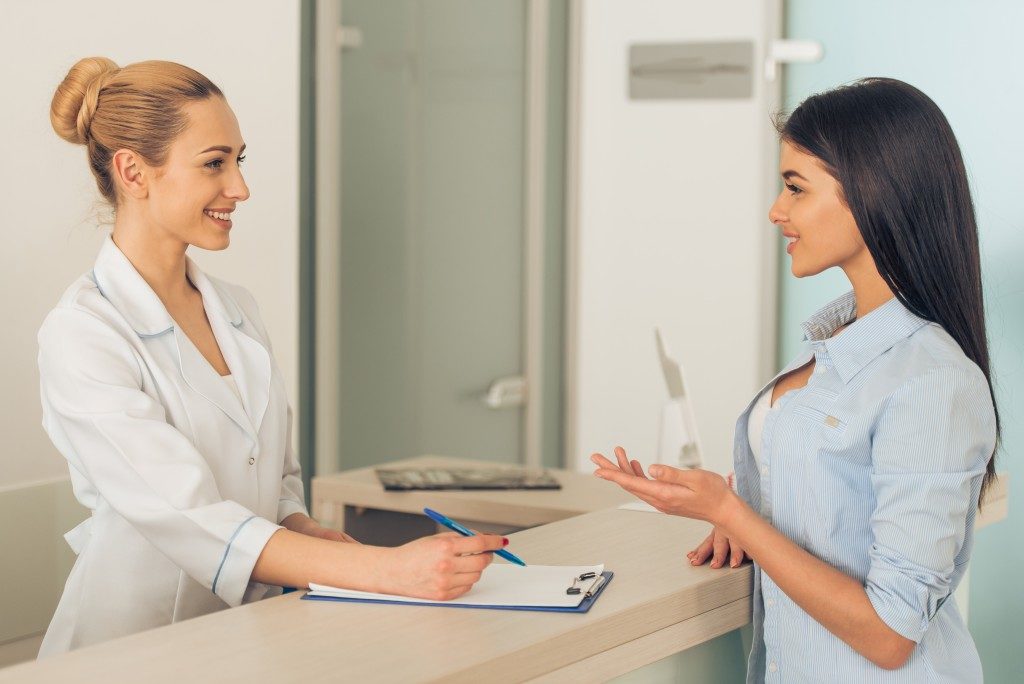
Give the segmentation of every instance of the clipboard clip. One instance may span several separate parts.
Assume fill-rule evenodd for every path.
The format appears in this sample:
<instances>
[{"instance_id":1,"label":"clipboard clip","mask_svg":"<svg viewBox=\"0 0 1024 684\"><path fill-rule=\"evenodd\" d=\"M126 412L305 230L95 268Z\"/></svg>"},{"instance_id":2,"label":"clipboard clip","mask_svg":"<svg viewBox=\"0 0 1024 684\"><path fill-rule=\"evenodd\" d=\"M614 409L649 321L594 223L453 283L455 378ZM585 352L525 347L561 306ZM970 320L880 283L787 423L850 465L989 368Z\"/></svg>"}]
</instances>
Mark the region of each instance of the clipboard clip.
<instances>
[{"instance_id":1,"label":"clipboard clip","mask_svg":"<svg viewBox=\"0 0 1024 684\"><path fill-rule=\"evenodd\" d=\"M603 574L597 577L597 579L585 593L585 597L589 598L595 595L600 589L606 581L606 576Z\"/></svg>"},{"instance_id":2,"label":"clipboard clip","mask_svg":"<svg viewBox=\"0 0 1024 684\"><path fill-rule=\"evenodd\" d=\"M582 591L582 587L577 584L599 576L594 572L586 572L574 578L572 583L566 591L566 595L579 595ZM595 588L600 586L604 580L602 575L587 591L586 596L590 597Z\"/></svg>"}]
</instances>

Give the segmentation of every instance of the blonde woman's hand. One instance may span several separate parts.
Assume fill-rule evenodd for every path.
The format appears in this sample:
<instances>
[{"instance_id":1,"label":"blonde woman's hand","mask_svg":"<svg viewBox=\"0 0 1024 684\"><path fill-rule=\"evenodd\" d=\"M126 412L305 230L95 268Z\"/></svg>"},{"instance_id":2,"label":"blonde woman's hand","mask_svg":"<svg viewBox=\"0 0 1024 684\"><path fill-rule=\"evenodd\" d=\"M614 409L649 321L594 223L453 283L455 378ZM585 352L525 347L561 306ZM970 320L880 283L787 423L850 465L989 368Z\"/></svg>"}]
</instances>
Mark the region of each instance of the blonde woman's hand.
<instances>
[{"instance_id":1,"label":"blonde woman's hand","mask_svg":"<svg viewBox=\"0 0 1024 684\"><path fill-rule=\"evenodd\" d=\"M320 525L317 521L302 513L294 513L281 521L281 525L292 531L312 537L347 543L360 543L352 537L344 532L324 527Z\"/></svg>"},{"instance_id":2,"label":"blonde woman's hand","mask_svg":"<svg viewBox=\"0 0 1024 684\"><path fill-rule=\"evenodd\" d=\"M732 541L724 531L716 526L705 540L686 555L692 565L697 566L703 565L710 557L711 561L710 568L722 568L728 560L729 566L734 568L739 566L745 558L745 552L736 542Z\"/></svg>"},{"instance_id":3,"label":"blonde woman's hand","mask_svg":"<svg viewBox=\"0 0 1024 684\"><path fill-rule=\"evenodd\" d=\"M346 533L341 531L323 527L319 525L315 528L305 533L310 536L339 542L360 544L362 543Z\"/></svg>"},{"instance_id":4,"label":"blonde woman's hand","mask_svg":"<svg viewBox=\"0 0 1024 684\"><path fill-rule=\"evenodd\" d=\"M493 552L502 548L508 541L497 535L481 534L471 537L463 537L453 533L445 533L418 539L393 549L388 549L380 569L382 592L438 601L452 600L468 592L480 578L483 570L493 561Z\"/></svg>"}]
</instances>

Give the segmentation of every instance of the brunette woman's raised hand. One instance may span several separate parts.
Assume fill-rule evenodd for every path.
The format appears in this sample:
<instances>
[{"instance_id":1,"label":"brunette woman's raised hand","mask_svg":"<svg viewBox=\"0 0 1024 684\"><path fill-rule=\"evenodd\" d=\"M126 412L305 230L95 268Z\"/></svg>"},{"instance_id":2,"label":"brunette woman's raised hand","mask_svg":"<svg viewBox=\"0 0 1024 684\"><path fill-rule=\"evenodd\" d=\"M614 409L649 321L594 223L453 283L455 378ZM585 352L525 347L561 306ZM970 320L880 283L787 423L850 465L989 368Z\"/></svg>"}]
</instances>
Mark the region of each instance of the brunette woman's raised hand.
<instances>
[{"instance_id":1,"label":"brunette woman's raised hand","mask_svg":"<svg viewBox=\"0 0 1024 684\"><path fill-rule=\"evenodd\" d=\"M635 460L630 461L624 449L615 447L616 464L597 452L590 459L597 467L595 476L614 482L661 512L708 521L718 525L731 515L735 509L742 507L742 501L730 488L725 478L716 473L699 469L683 470L660 464L652 465L648 470L650 478L645 475L639 462Z\"/></svg>"}]
</instances>

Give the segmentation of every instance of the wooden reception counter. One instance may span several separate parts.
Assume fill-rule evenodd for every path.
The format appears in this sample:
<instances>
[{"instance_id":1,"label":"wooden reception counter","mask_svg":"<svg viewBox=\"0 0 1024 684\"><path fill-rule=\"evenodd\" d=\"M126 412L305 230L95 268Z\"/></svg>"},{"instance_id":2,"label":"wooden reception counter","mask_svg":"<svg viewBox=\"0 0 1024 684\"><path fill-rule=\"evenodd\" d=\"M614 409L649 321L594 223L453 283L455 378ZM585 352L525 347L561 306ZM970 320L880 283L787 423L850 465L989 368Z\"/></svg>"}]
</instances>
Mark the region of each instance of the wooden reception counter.
<instances>
[{"instance_id":1,"label":"wooden reception counter","mask_svg":"<svg viewBox=\"0 0 1024 684\"><path fill-rule=\"evenodd\" d=\"M0 682L162 682L293 681L496 682L605 680L699 644L750 622L751 564L734 569L691 568L684 555L709 533L707 523L640 511L611 508L565 519L512 534L510 548L532 564L603 564L616 575L588 614L546 613L302 601L298 592L121 638L49 659L0 669ZM993 488L977 526L981 527L1006 517L1006 478Z\"/></svg>"},{"instance_id":2,"label":"wooden reception counter","mask_svg":"<svg viewBox=\"0 0 1024 684\"><path fill-rule=\"evenodd\" d=\"M302 601L298 592L118 639L49 659L0 670L0 682L109 681L171 682L276 681L553 681L606 679L667 656L746 624L750 620L751 566L717 570L690 567L685 556L710 530L706 523L639 511L606 509L512 534L510 548L532 564L605 564L616 576L587 615Z\"/></svg>"}]
</instances>

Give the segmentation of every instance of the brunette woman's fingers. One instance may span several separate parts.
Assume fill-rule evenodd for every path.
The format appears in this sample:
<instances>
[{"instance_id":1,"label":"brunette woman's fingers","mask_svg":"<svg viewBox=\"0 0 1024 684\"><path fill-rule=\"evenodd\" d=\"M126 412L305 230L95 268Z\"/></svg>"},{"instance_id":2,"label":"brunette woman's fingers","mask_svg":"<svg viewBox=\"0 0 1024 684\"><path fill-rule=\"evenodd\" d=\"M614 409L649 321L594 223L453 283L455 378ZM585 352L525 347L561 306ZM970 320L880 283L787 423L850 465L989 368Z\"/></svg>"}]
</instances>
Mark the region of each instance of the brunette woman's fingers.
<instances>
[{"instance_id":1,"label":"brunette woman's fingers","mask_svg":"<svg viewBox=\"0 0 1024 684\"><path fill-rule=\"evenodd\" d=\"M712 568L719 568L723 566L727 559L729 551L729 543L728 539L724 534L716 533L713 544L714 550L711 565Z\"/></svg>"},{"instance_id":2,"label":"brunette woman's fingers","mask_svg":"<svg viewBox=\"0 0 1024 684\"><path fill-rule=\"evenodd\" d=\"M744 561L744 551L737 545L730 544L731 549L730 552L730 566L734 568L739 566Z\"/></svg>"},{"instance_id":3,"label":"brunette woman's fingers","mask_svg":"<svg viewBox=\"0 0 1024 684\"><path fill-rule=\"evenodd\" d=\"M713 531L691 554L690 560L693 565L702 565L711 553L713 548L714 535Z\"/></svg>"},{"instance_id":4,"label":"brunette woman's fingers","mask_svg":"<svg viewBox=\"0 0 1024 684\"><path fill-rule=\"evenodd\" d=\"M630 464L632 467L632 471L636 476L641 477L647 479L647 475L644 471L642 466L638 460L631 460Z\"/></svg>"},{"instance_id":5,"label":"brunette woman's fingers","mask_svg":"<svg viewBox=\"0 0 1024 684\"><path fill-rule=\"evenodd\" d=\"M629 474L633 474L634 472L630 464L625 451L621 446L615 446L614 452L619 469L623 472Z\"/></svg>"}]
</instances>

